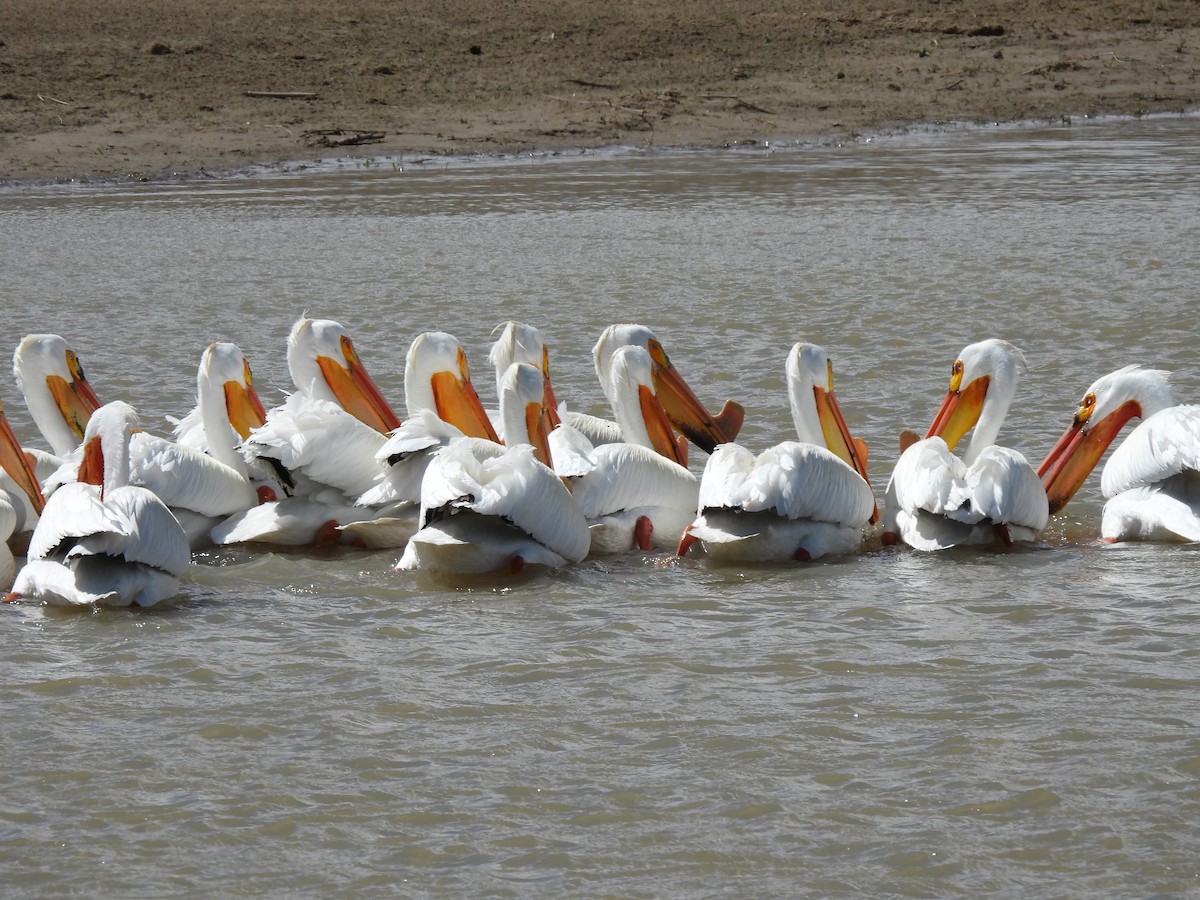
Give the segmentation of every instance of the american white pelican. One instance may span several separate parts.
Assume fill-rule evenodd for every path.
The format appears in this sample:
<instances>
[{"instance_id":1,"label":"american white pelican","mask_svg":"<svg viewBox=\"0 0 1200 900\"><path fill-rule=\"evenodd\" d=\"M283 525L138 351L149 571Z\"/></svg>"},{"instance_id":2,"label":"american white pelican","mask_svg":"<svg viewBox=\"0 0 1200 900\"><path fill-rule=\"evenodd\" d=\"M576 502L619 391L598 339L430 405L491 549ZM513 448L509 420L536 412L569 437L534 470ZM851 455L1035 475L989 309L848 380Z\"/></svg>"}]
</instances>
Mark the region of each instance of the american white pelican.
<instances>
[{"instance_id":1,"label":"american white pelican","mask_svg":"<svg viewBox=\"0 0 1200 900\"><path fill-rule=\"evenodd\" d=\"M368 426L381 433L387 433L399 426L400 422L362 363L345 328L337 321L302 317L293 326L288 339L287 359L290 374L296 387L304 396L336 404Z\"/></svg>"},{"instance_id":2,"label":"american white pelican","mask_svg":"<svg viewBox=\"0 0 1200 900\"><path fill-rule=\"evenodd\" d=\"M1078 490L1127 421L1143 418L1111 455L1102 472L1101 489L1107 499L1102 516L1101 535L1105 541L1146 540L1200 541L1200 406L1176 405L1166 372L1131 365L1098 379L1085 393L1071 424L1040 466L1052 513L1061 510Z\"/></svg>"},{"instance_id":3,"label":"american white pelican","mask_svg":"<svg viewBox=\"0 0 1200 900\"><path fill-rule=\"evenodd\" d=\"M39 483L46 483L79 446L89 417L101 404L86 377L78 357L61 336L50 334L33 334L25 337L15 349L13 363L14 375L34 423L51 448L50 452L27 446L24 451L33 457Z\"/></svg>"},{"instance_id":4,"label":"american white pelican","mask_svg":"<svg viewBox=\"0 0 1200 900\"><path fill-rule=\"evenodd\" d=\"M699 487L698 479L686 468L686 452L675 438L670 421L656 396L651 355L643 346L625 345L614 351L607 367L609 382L605 387L625 441L591 446L580 433L564 423L551 432L549 442L556 472L566 480L589 525L592 553L614 553L637 549L647 552L653 549L673 550L696 509Z\"/></svg>"},{"instance_id":5,"label":"american white pelican","mask_svg":"<svg viewBox=\"0 0 1200 900\"><path fill-rule=\"evenodd\" d=\"M264 483L262 494L255 485L266 479L256 472L253 480L248 465L238 449L243 438L265 422L265 411L254 387L249 365L238 347L225 341L211 344L203 353L197 372L197 407L177 424L175 442L141 431L134 433L130 442L130 483L151 489L173 511L188 535L193 549L211 543L210 529L225 518L254 506L275 491Z\"/></svg>"},{"instance_id":6,"label":"american white pelican","mask_svg":"<svg viewBox=\"0 0 1200 900\"><path fill-rule=\"evenodd\" d=\"M446 332L424 332L414 339L406 356L405 385L406 406L410 417L423 409L432 409L445 421L454 425L467 436L482 438L499 443L500 439L480 401L469 374L466 353L457 339Z\"/></svg>"},{"instance_id":7,"label":"american white pelican","mask_svg":"<svg viewBox=\"0 0 1200 900\"><path fill-rule=\"evenodd\" d=\"M130 432L137 426L136 414L130 405L117 401L95 410L86 429L79 481L61 486L48 501L29 544L27 563L18 575L7 600L26 599L43 601L50 605L150 606L175 595L191 561L186 533L163 502L149 490L128 484Z\"/></svg>"},{"instance_id":8,"label":"american white pelican","mask_svg":"<svg viewBox=\"0 0 1200 900\"><path fill-rule=\"evenodd\" d=\"M346 330L335 321L302 317L293 326L288 339L288 365L297 391L267 413L265 425L253 430L240 447L251 467L264 465L272 467L286 496L251 507L224 519L209 532L217 544L264 543L299 546L338 541L342 524L384 513L356 508L354 500L374 485L382 470L375 456L386 440L387 433L401 424L362 363Z\"/></svg>"},{"instance_id":9,"label":"american white pelican","mask_svg":"<svg viewBox=\"0 0 1200 900\"><path fill-rule=\"evenodd\" d=\"M597 377L611 405L609 368L613 354L620 346L642 346L652 357L656 396L673 425L693 443L710 454L716 445L735 440L744 420L744 408L732 401L726 401L720 413L715 416L709 413L669 359L660 341L648 327L636 324L610 325L602 334L592 350ZM620 430L615 422L573 412L565 419L595 445L623 440Z\"/></svg>"},{"instance_id":10,"label":"american white pelican","mask_svg":"<svg viewBox=\"0 0 1200 900\"><path fill-rule=\"evenodd\" d=\"M557 425L559 420L557 399L554 394L549 369L549 350L538 328L527 324L508 321L496 327L494 333L499 332L489 352L489 360L494 369L498 389L511 366L517 363L527 363L541 370L545 386L545 397L543 403L553 424ZM500 438L505 440L498 410L491 418Z\"/></svg>"},{"instance_id":11,"label":"american white pelican","mask_svg":"<svg viewBox=\"0 0 1200 900\"><path fill-rule=\"evenodd\" d=\"M709 557L718 560L770 561L791 559L809 561L825 555L851 552L861 545L863 528L875 518L875 499L867 477L867 453L865 443L852 437L833 393L832 366L822 347L796 342L785 363L789 401L798 441L786 441L757 455L734 442L718 446L704 468L699 491L699 513L678 545L679 556L685 555L692 544L701 541Z\"/></svg>"},{"instance_id":12,"label":"american white pelican","mask_svg":"<svg viewBox=\"0 0 1200 900\"><path fill-rule=\"evenodd\" d=\"M925 439L916 442L903 451L887 488L883 543L902 541L915 549L932 551L960 545L1034 540L1048 520L1048 504L1038 476L1022 454L994 443L1016 392L1019 366L1025 362L1020 350L1008 342L992 339L966 346L953 365L949 388ZM964 434L975 427L963 460L951 452Z\"/></svg>"},{"instance_id":13,"label":"american white pelican","mask_svg":"<svg viewBox=\"0 0 1200 900\"><path fill-rule=\"evenodd\" d=\"M523 433L531 442L506 447L486 439L462 437L437 450L429 461L421 484L420 529L412 536L396 566L397 570L423 570L447 574L477 574L506 570L516 572L528 564L555 567L584 559L591 544L587 524L577 503L555 472L540 460L546 456L547 415L543 405L545 393L540 370L527 364L511 366L511 390L502 394L501 405L510 438Z\"/></svg>"},{"instance_id":14,"label":"american white pelican","mask_svg":"<svg viewBox=\"0 0 1200 900\"><path fill-rule=\"evenodd\" d=\"M444 332L425 332L415 338L406 354L405 392L408 417L404 424L394 430L375 455L381 471L374 486L358 496L357 505L369 509L387 508L387 515L367 516L341 526L341 531L369 547L403 547L416 529L421 483L427 463L435 452L455 438L466 436L499 443L496 425L485 411L470 378L465 352L456 338Z\"/></svg>"},{"instance_id":15,"label":"american white pelican","mask_svg":"<svg viewBox=\"0 0 1200 900\"><path fill-rule=\"evenodd\" d=\"M26 516L26 504L36 517L40 515L45 503L35 474L33 460L24 453L0 405L0 468L4 477L0 482L0 588L6 589L11 585L15 571L15 560L8 542L16 534L32 527L32 521Z\"/></svg>"}]
</instances>

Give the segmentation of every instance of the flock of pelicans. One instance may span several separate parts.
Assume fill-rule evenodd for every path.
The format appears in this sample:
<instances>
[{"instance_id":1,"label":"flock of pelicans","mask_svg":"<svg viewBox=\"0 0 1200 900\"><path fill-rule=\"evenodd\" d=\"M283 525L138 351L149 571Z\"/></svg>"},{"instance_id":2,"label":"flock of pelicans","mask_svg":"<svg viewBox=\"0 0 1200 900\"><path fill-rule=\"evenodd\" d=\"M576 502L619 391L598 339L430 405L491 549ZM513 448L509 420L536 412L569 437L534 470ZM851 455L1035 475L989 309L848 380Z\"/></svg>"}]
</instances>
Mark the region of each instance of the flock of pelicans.
<instances>
[{"instance_id":1,"label":"flock of pelicans","mask_svg":"<svg viewBox=\"0 0 1200 900\"><path fill-rule=\"evenodd\" d=\"M1033 541L1053 514L1067 504L1127 422L1141 419L1104 465L1102 538L1200 541L1200 406L1176 406L1166 372L1131 365L1101 378L1087 389L1065 433L1036 471L1019 452L994 444L1016 389L1021 352L1006 341L987 340L967 346L953 365L948 392L924 440L909 434L879 506L867 476L865 444L851 435L832 391L832 366L820 346L795 344L785 370L796 436L756 454L735 442L745 414L733 401L712 415L674 368L657 337L643 325L613 325L594 345L595 369L614 416L611 421L571 412L553 395L546 347L537 328L510 322L500 328L489 357L496 373L500 409L486 412L470 380L465 353L455 337L439 331L419 335L407 354L404 387L408 416L402 423L370 378L344 328L336 322L302 317L288 336L288 365L296 390L268 413L254 390L249 365L233 343L209 345L199 365L196 409L176 423L173 441L140 430L134 409L122 401L101 405L68 343L60 335L29 335L16 348L13 374L49 451L22 448L0 409L0 588L13 587L4 599L68 606L149 606L176 595L197 547L245 543L301 546L343 541L362 546L404 548L395 568L450 573L515 572L527 565L562 566L593 554L655 550L719 560L805 560L857 550L868 533L927 552L964 544ZM687 467L689 443L710 454L699 479ZM952 453L966 433L973 432L962 458ZM27 559L18 573L13 548Z\"/></svg>"}]
</instances>

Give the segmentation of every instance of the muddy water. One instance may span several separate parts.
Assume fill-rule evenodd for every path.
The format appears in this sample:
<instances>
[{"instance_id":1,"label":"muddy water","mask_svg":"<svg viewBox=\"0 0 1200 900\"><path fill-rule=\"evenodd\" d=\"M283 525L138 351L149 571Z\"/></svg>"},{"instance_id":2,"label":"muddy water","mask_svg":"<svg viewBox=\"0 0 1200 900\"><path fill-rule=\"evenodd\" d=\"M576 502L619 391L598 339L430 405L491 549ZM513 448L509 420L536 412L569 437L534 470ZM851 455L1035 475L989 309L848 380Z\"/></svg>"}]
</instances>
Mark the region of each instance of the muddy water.
<instances>
[{"instance_id":1,"label":"muddy water","mask_svg":"<svg viewBox=\"0 0 1200 900\"><path fill-rule=\"evenodd\" d=\"M1200 889L1200 704L1196 547L1096 546L1101 498L1094 478L1036 549L920 554L870 545L862 555L810 566L716 568L631 554L501 583L450 584L390 571L396 553L276 554L243 550L202 554L175 607L142 613L54 614L22 606L0 610L0 695L5 774L0 800L0 869L9 895L719 895L1182 894ZM1200 396L1195 344L1200 257L1200 124L1193 118L923 135L775 151L763 146L724 153L588 154L509 160L401 160L169 185L45 187L0 192L1 335L10 347L27 331L59 331L76 347L100 396L134 401L149 428L191 407L198 355L210 340L234 340L246 351L268 404L287 386L283 339L301 312L342 320L383 391L401 407L404 351L417 332L444 328L462 339L489 402L485 356L493 326L510 317L539 324L550 343L558 394L579 410L602 411L589 348L610 321L650 323L702 398L738 398L749 410L743 440L756 449L789 436L782 361L793 340L818 341L832 353L843 412L870 446L879 496L903 427L927 427L959 348L984 336L1006 337L1024 347L1029 364L1001 439L1037 459L1051 446L1092 378L1132 361L1172 369L1181 399ZM11 379L0 396L22 439L38 444Z\"/></svg>"}]
</instances>

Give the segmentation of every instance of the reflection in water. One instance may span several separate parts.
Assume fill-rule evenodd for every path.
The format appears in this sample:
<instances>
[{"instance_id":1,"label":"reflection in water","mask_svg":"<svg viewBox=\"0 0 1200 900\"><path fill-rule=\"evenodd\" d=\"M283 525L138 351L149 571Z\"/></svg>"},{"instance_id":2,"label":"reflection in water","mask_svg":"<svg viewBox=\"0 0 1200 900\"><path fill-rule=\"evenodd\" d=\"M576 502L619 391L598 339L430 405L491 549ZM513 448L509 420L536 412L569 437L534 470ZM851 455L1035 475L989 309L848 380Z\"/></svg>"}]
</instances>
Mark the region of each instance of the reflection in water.
<instances>
[{"instance_id":1,"label":"reflection in water","mask_svg":"<svg viewBox=\"0 0 1200 900\"><path fill-rule=\"evenodd\" d=\"M1068 884L1077 892L1172 893L1195 887L1196 780L1194 547L1096 545L1100 500L1095 476L1034 550L921 555L888 547L814 566L724 568L631 556L592 560L560 572L465 586L391 572L394 553L343 551L313 556L233 550L202 555L178 607L148 614L61 615L6 608L0 679L7 749L3 865L10 892L193 893L383 891L497 894L755 894L1023 892L1027 885ZM781 367L792 341L813 340L831 351L846 419L871 444L871 476L881 496L903 426L924 430L945 390L955 353L975 339L997 335L1021 345L1030 361L1000 440L1038 460L1063 429L1082 390L1098 375L1132 361L1172 369L1180 398L1197 397L1193 310L1200 182L1195 118L909 137L841 147L436 163L189 184L13 190L0 194L8 340L50 329L69 337L100 396L135 401L147 426L191 408L196 361L210 340L234 340L247 354L268 405L288 386L282 342L301 311L342 320L387 398L401 399L404 352L417 332L438 328L461 338L481 384L492 327L509 317L533 322L550 339L556 390L576 410L603 412L589 352L602 327L618 320L650 323L706 402L733 397L749 410L742 440L757 450L791 435ZM0 399L22 438L34 435L11 382Z\"/></svg>"}]
</instances>

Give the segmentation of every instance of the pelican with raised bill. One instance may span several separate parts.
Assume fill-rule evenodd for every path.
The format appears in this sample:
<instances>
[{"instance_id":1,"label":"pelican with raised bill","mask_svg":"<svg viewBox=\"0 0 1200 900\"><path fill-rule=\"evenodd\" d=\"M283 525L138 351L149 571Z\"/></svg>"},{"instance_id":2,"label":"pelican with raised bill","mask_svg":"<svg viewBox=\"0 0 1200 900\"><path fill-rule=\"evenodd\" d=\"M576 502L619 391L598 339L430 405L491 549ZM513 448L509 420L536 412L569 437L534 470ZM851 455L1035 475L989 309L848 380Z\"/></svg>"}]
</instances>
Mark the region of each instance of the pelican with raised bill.
<instances>
[{"instance_id":1,"label":"pelican with raised bill","mask_svg":"<svg viewBox=\"0 0 1200 900\"><path fill-rule=\"evenodd\" d=\"M420 529L412 536L396 566L397 570L419 570L456 575L520 571L527 565L557 567L584 559L591 543L586 520L570 492L543 460L549 458L546 436L549 426L542 375L538 369L525 363L512 366L512 391L502 392L501 403L509 436L523 435L528 442L506 447L485 438L460 437L438 450L428 463L421 486Z\"/></svg>"},{"instance_id":2,"label":"pelican with raised bill","mask_svg":"<svg viewBox=\"0 0 1200 900\"><path fill-rule=\"evenodd\" d=\"M35 518L41 514L45 504L34 468L34 462L22 449L0 405L0 468L4 477L0 481L0 587L6 589L11 585L15 571L15 560L8 542L16 534L32 527L32 521L26 515L26 504L33 513Z\"/></svg>"},{"instance_id":3,"label":"pelican with raised bill","mask_svg":"<svg viewBox=\"0 0 1200 900\"><path fill-rule=\"evenodd\" d=\"M890 544L900 541L916 549L930 551L966 544L984 544L999 541L1006 545L1034 540L1047 523L1049 508L1038 476L1021 452L994 444L1016 393L1020 367L1025 361L1019 349L1005 341L990 339L966 346L953 365L949 388L925 438L906 447L895 467L887 489L883 542ZM951 453L961 438L975 428L963 460Z\"/></svg>"},{"instance_id":4,"label":"pelican with raised bill","mask_svg":"<svg viewBox=\"0 0 1200 900\"><path fill-rule=\"evenodd\" d=\"M786 361L789 403L798 440L783 442L756 455L736 442L719 446L708 460L701 478L698 513L677 548L681 557L696 543L701 543L709 558L719 561L813 560L826 555L852 552L861 545L863 529L876 519L876 504L868 478L866 444L851 435L833 391L832 365L821 346L796 342Z\"/></svg>"},{"instance_id":5,"label":"pelican with raised bill","mask_svg":"<svg viewBox=\"0 0 1200 900\"><path fill-rule=\"evenodd\" d=\"M130 434L137 426L136 412L129 405L117 400L95 411L86 427L79 481L63 485L49 498L30 542L26 561L5 601L34 600L57 606L151 606L176 595L190 564L190 551L185 533L166 505L150 490L128 484Z\"/></svg>"},{"instance_id":6,"label":"pelican with raised bill","mask_svg":"<svg viewBox=\"0 0 1200 900\"><path fill-rule=\"evenodd\" d=\"M1102 515L1101 536L1107 542L1135 540L1200 542L1200 405L1176 405L1167 372L1130 365L1100 378L1088 388L1078 406L1071 423L1039 467L1052 513L1058 513L1074 496L1126 423L1137 417L1142 420L1111 454L1102 472L1101 489L1106 501Z\"/></svg>"},{"instance_id":7,"label":"pelican with raised bill","mask_svg":"<svg viewBox=\"0 0 1200 900\"><path fill-rule=\"evenodd\" d=\"M648 327L638 324L619 324L608 326L592 349L597 376L611 406L609 367L613 355L621 346L640 346L647 350L652 359L655 394L672 425L699 448L710 454L717 445L736 440L744 420L744 409L734 401L727 400L717 415L710 414L671 362L661 342ZM616 422L572 411L565 419L586 437L594 445L624 440Z\"/></svg>"}]
</instances>

